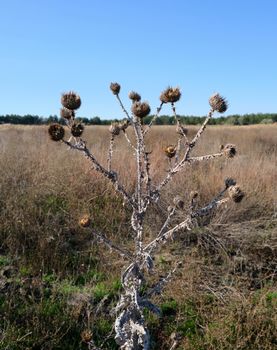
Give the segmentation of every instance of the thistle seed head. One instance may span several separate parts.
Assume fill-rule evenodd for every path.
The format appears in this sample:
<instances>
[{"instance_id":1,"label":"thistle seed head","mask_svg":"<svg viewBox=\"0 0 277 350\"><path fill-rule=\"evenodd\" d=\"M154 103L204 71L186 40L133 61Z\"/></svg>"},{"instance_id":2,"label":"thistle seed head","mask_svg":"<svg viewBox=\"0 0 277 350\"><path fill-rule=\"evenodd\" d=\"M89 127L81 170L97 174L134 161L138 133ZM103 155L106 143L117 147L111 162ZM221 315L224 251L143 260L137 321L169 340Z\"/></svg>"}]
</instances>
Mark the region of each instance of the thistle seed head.
<instances>
[{"instance_id":1,"label":"thistle seed head","mask_svg":"<svg viewBox=\"0 0 277 350\"><path fill-rule=\"evenodd\" d=\"M119 124L117 123L112 123L109 129L110 133L115 136L119 135L121 130L121 128Z\"/></svg>"},{"instance_id":2,"label":"thistle seed head","mask_svg":"<svg viewBox=\"0 0 277 350\"><path fill-rule=\"evenodd\" d=\"M218 111L219 113L223 113L227 110L228 106L228 103L226 99L218 94L219 93L216 93L210 97L209 102L210 105L213 110L214 111Z\"/></svg>"},{"instance_id":3,"label":"thistle seed head","mask_svg":"<svg viewBox=\"0 0 277 350\"><path fill-rule=\"evenodd\" d=\"M181 95L180 89L178 87L172 88L174 87L169 87L161 93L160 98L161 102L166 103L170 102L171 103L177 102L180 99Z\"/></svg>"},{"instance_id":4,"label":"thistle seed head","mask_svg":"<svg viewBox=\"0 0 277 350\"><path fill-rule=\"evenodd\" d=\"M91 220L89 216L88 215L84 215L79 221L79 224L80 226L85 228L90 226L91 222Z\"/></svg>"},{"instance_id":5,"label":"thistle seed head","mask_svg":"<svg viewBox=\"0 0 277 350\"><path fill-rule=\"evenodd\" d=\"M173 200L173 202L176 208L180 209L184 209L184 205L185 205L183 198L180 196L176 196Z\"/></svg>"},{"instance_id":6,"label":"thistle seed head","mask_svg":"<svg viewBox=\"0 0 277 350\"><path fill-rule=\"evenodd\" d=\"M118 95L120 91L121 85L115 82L110 84L110 88L112 92L114 95Z\"/></svg>"},{"instance_id":7,"label":"thistle seed head","mask_svg":"<svg viewBox=\"0 0 277 350\"><path fill-rule=\"evenodd\" d=\"M74 110L78 109L81 105L81 99L79 95L72 91L70 91L70 92L62 94L61 100L61 104L66 108L70 110Z\"/></svg>"},{"instance_id":8,"label":"thistle seed head","mask_svg":"<svg viewBox=\"0 0 277 350\"><path fill-rule=\"evenodd\" d=\"M80 137L82 134L84 130L84 128L83 124L79 123L75 123L77 124L73 124L71 128L71 134L75 137Z\"/></svg>"},{"instance_id":9,"label":"thistle seed head","mask_svg":"<svg viewBox=\"0 0 277 350\"><path fill-rule=\"evenodd\" d=\"M137 117L142 119L143 118L149 114L151 110L149 104L146 102L141 102L137 101L133 103L132 108L132 113Z\"/></svg>"},{"instance_id":10,"label":"thistle seed head","mask_svg":"<svg viewBox=\"0 0 277 350\"><path fill-rule=\"evenodd\" d=\"M228 192L229 196L235 203L239 203L243 199L245 195L243 191L242 191L238 185L233 185L228 188Z\"/></svg>"},{"instance_id":11,"label":"thistle seed head","mask_svg":"<svg viewBox=\"0 0 277 350\"><path fill-rule=\"evenodd\" d=\"M232 186L235 186L236 185L236 181L234 179L230 178L227 178L224 180L226 188L227 189Z\"/></svg>"},{"instance_id":12,"label":"thistle seed head","mask_svg":"<svg viewBox=\"0 0 277 350\"><path fill-rule=\"evenodd\" d=\"M57 123L54 124L51 124L48 129L48 134L49 132L50 138L54 141L59 141L63 139L65 132L64 127Z\"/></svg>"},{"instance_id":13,"label":"thistle seed head","mask_svg":"<svg viewBox=\"0 0 277 350\"><path fill-rule=\"evenodd\" d=\"M176 147L172 145L168 145L164 150L165 153L168 158L173 158L176 154Z\"/></svg>"},{"instance_id":14,"label":"thistle seed head","mask_svg":"<svg viewBox=\"0 0 277 350\"><path fill-rule=\"evenodd\" d=\"M82 330L81 337L82 341L86 343L89 343L92 339L93 335L91 331L87 329L83 331Z\"/></svg>"},{"instance_id":15,"label":"thistle seed head","mask_svg":"<svg viewBox=\"0 0 277 350\"><path fill-rule=\"evenodd\" d=\"M64 107L60 109L60 116L65 119L69 120L70 119L74 116L74 111L66 108Z\"/></svg>"},{"instance_id":16,"label":"thistle seed head","mask_svg":"<svg viewBox=\"0 0 277 350\"><path fill-rule=\"evenodd\" d=\"M236 146L232 144L226 144L223 149L223 151L226 157L228 158L232 158L236 155L237 151L236 150Z\"/></svg>"},{"instance_id":17,"label":"thistle seed head","mask_svg":"<svg viewBox=\"0 0 277 350\"><path fill-rule=\"evenodd\" d=\"M137 92L131 91L128 96L129 96L129 98L134 102L132 103L136 102L139 102L141 99L141 97Z\"/></svg>"}]
</instances>

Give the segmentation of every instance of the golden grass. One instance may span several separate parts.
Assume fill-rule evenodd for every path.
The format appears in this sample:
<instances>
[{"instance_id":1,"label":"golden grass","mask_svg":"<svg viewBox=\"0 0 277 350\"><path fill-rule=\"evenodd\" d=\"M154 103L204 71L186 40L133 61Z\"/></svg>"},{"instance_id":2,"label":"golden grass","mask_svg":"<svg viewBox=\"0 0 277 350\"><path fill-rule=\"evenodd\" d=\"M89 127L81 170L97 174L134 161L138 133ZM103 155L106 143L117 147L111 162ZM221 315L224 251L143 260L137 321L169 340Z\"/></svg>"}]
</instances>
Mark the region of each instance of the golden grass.
<instances>
[{"instance_id":1,"label":"golden grass","mask_svg":"<svg viewBox=\"0 0 277 350\"><path fill-rule=\"evenodd\" d=\"M187 320L195 321L198 339L193 339L194 335L184 337L182 346L189 349L269 349L275 343L272 334L276 317L273 306L268 306L270 296L275 296L276 264L276 197L277 181L276 172L277 146L276 142L277 125L237 126L209 126L194 151L194 155L202 155L217 152L221 144L232 143L237 146L238 154L234 159L218 159L187 166L164 190L160 203L150 207L146 222L146 240L155 234L166 215L167 207L177 193L187 199L191 190L196 190L200 193L199 206L208 202L221 190L225 177L234 177L247 195L241 203L222 208L211 220L209 229L201 230L181 236L181 242L172 244L165 252L156 255L157 268L162 273L168 270L176 259L182 259L185 265L178 273L173 289L168 287L163 296L157 299L158 305L172 297L181 305L189 305L193 300L193 310L188 312L178 308L175 322L161 321L152 331L156 336L160 349L169 349L169 332L176 325L185 327ZM95 265L108 276L119 276L123 262L95 243L89 232L77 225L82 214L90 214L94 227L103 231L110 237L132 247L129 224L130 214L127 208L123 207L121 198L103 178L90 168L90 164L78 152L70 151L63 145L49 140L46 126L22 126L0 125L0 254L10 254L33 273L39 275L54 271L57 275L75 278ZM162 149L176 140L175 126L155 126L147 138L148 149L151 153L151 173L154 183L158 183L165 175L169 164ZM119 173L122 183L130 190L134 190L135 178L135 163L132 151L121 134L117 140L112 164ZM109 140L108 126L90 126L85 129L84 136L92 152L102 162L106 163ZM197 127L189 127L189 139L195 134ZM256 290L265 287L257 297ZM43 331L48 333L48 324Z\"/></svg>"}]
</instances>

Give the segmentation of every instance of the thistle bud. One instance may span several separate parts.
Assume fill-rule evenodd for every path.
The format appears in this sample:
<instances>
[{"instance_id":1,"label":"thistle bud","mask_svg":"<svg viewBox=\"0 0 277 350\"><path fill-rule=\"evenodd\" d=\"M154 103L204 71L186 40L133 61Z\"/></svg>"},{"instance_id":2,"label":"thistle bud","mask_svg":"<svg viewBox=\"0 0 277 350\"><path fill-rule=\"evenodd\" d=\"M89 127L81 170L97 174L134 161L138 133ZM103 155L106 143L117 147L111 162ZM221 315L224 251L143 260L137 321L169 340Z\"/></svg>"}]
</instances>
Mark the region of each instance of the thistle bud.
<instances>
[{"instance_id":1,"label":"thistle bud","mask_svg":"<svg viewBox=\"0 0 277 350\"><path fill-rule=\"evenodd\" d=\"M91 220L89 216L88 215L84 215L79 221L79 224L80 226L85 228L90 226L91 222Z\"/></svg>"},{"instance_id":2,"label":"thistle bud","mask_svg":"<svg viewBox=\"0 0 277 350\"><path fill-rule=\"evenodd\" d=\"M70 91L70 92L62 94L61 100L62 106L70 110L74 110L78 109L81 105L81 100L79 95L72 91Z\"/></svg>"},{"instance_id":3,"label":"thistle bud","mask_svg":"<svg viewBox=\"0 0 277 350\"><path fill-rule=\"evenodd\" d=\"M61 124L54 123L56 124L51 124L48 129L48 134L49 132L50 138L54 141L59 141L63 139L65 132L63 126L59 125Z\"/></svg>"},{"instance_id":4,"label":"thistle bud","mask_svg":"<svg viewBox=\"0 0 277 350\"><path fill-rule=\"evenodd\" d=\"M89 343L92 339L93 335L91 331L87 329L83 331L82 330L81 337L82 341L86 343Z\"/></svg>"},{"instance_id":5,"label":"thistle bud","mask_svg":"<svg viewBox=\"0 0 277 350\"><path fill-rule=\"evenodd\" d=\"M180 99L181 95L180 89L178 87L172 88L174 87L169 87L161 93L160 98L161 102L166 103L170 102L171 103L177 102Z\"/></svg>"},{"instance_id":6,"label":"thistle bud","mask_svg":"<svg viewBox=\"0 0 277 350\"><path fill-rule=\"evenodd\" d=\"M110 133L115 136L119 135L121 130L121 128L119 124L117 123L112 123L109 129Z\"/></svg>"},{"instance_id":7,"label":"thistle bud","mask_svg":"<svg viewBox=\"0 0 277 350\"><path fill-rule=\"evenodd\" d=\"M218 111L219 113L223 113L227 110L228 106L228 104L225 98L221 96L217 93L210 97L209 102L210 105L213 110L214 111Z\"/></svg>"},{"instance_id":8,"label":"thistle bud","mask_svg":"<svg viewBox=\"0 0 277 350\"><path fill-rule=\"evenodd\" d=\"M235 203L239 203L243 199L245 195L243 191L242 191L238 185L233 185L228 188L228 192L229 196Z\"/></svg>"},{"instance_id":9,"label":"thistle bud","mask_svg":"<svg viewBox=\"0 0 277 350\"><path fill-rule=\"evenodd\" d=\"M149 104L146 102L142 102L136 101L138 102L134 102L132 106L132 111L135 116L139 118L143 118L149 114L151 110Z\"/></svg>"},{"instance_id":10,"label":"thistle bud","mask_svg":"<svg viewBox=\"0 0 277 350\"><path fill-rule=\"evenodd\" d=\"M129 98L134 102L132 103L136 102L139 102L141 99L141 97L137 92L131 91L128 96L129 96Z\"/></svg>"},{"instance_id":11,"label":"thistle bud","mask_svg":"<svg viewBox=\"0 0 277 350\"><path fill-rule=\"evenodd\" d=\"M64 107L60 109L60 116L63 118L68 120L72 118L73 116L74 118L74 111L66 108Z\"/></svg>"},{"instance_id":12,"label":"thistle bud","mask_svg":"<svg viewBox=\"0 0 277 350\"><path fill-rule=\"evenodd\" d=\"M185 205L183 198L179 196L176 196L173 200L173 202L176 208L180 209L184 209L184 205Z\"/></svg>"},{"instance_id":13,"label":"thistle bud","mask_svg":"<svg viewBox=\"0 0 277 350\"><path fill-rule=\"evenodd\" d=\"M236 146L232 144L226 144L223 149L223 151L226 157L228 158L232 158L236 155L237 151L236 150Z\"/></svg>"},{"instance_id":14,"label":"thistle bud","mask_svg":"<svg viewBox=\"0 0 277 350\"><path fill-rule=\"evenodd\" d=\"M236 185L236 181L234 179L230 178L226 178L224 182L225 182L226 189L232 186L235 186Z\"/></svg>"},{"instance_id":15,"label":"thistle bud","mask_svg":"<svg viewBox=\"0 0 277 350\"><path fill-rule=\"evenodd\" d=\"M168 145L164 150L165 153L168 158L173 158L176 154L176 147L172 145Z\"/></svg>"},{"instance_id":16,"label":"thistle bud","mask_svg":"<svg viewBox=\"0 0 277 350\"><path fill-rule=\"evenodd\" d=\"M80 137L82 134L84 130L84 126L80 123L75 123L77 124L73 124L71 128L71 134L75 137Z\"/></svg>"},{"instance_id":17,"label":"thistle bud","mask_svg":"<svg viewBox=\"0 0 277 350\"><path fill-rule=\"evenodd\" d=\"M117 83L115 82L116 83L111 83L110 86L110 88L112 92L114 95L118 95L120 91L121 86Z\"/></svg>"}]
</instances>

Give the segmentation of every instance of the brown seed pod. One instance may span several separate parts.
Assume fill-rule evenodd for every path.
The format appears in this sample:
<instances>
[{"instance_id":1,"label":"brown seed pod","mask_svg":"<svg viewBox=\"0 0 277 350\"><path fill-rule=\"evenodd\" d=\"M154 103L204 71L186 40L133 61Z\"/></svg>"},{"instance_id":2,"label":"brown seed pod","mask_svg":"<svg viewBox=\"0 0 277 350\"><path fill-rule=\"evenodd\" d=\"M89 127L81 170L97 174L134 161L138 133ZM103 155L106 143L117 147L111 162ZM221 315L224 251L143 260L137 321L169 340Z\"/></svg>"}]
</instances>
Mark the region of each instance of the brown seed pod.
<instances>
[{"instance_id":1,"label":"brown seed pod","mask_svg":"<svg viewBox=\"0 0 277 350\"><path fill-rule=\"evenodd\" d=\"M243 191L242 191L238 185L233 185L235 186L230 186L228 189L228 193L230 198L236 203L242 202L241 201L245 195Z\"/></svg>"},{"instance_id":2,"label":"brown seed pod","mask_svg":"<svg viewBox=\"0 0 277 350\"><path fill-rule=\"evenodd\" d=\"M232 186L236 185L236 181L234 179L230 178L226 178L224 181L225 183L226 189Z\"/></svg>"},{"instance_id":3,"label":"brown seed pod","mask_svg":"<svg viewBox=\"0 0 277 350\"><path fill-rule=\"evenodd\" d=\"M84 128L83 124L79 123L75 123L77 124L73 124L71 128L71 134L75 137L80 137L82 134L84 130Z\"/></svg>"},{"instance_id":4,"label":"brown seed pod","mask_svg":"<svg viewBox=\"0 0 277 350\"><path fill-rule=\"evenodd\" d=\"M117 83L115 82L116 83L111 83L110 86L110 88L112 92L114 95L118 95L120 91L121 86Z\"/></svg>"},{"instance_id":5,"label":"brown seed pod","mask_svg":"<svg viewBox=\"0 0 277 350\"><path fill-rule=\"evenodd\" d=\"M91 222L91 220L89 216L88 215L84 215L79 221L79 224L80 226L85 228L90 226Z\"/></svg>"},{"instance_id":6,"label":"brown seed pod","mask_svg":"<svg viewBox=\"0 0 277 350\"><path fill-rule=\"evenodd\" d=\"M181 97L181 93L179 88L178 87L172 88L174 87L169 87L161 93L160 98L161 102L166 103L170 102L171 103L177 102Z\"/></svg>"},{"instance_id":7,"label":"brown seed pod","mask_svg":"<svg viewBox=\"0 0 277 350\"><path fill-rule=\"evenodd\" d=\"M164 150L165 153L168 158L173 158L176 154L176 147L172 145L168 145Z\"/></svg>"},{"instance_id":8,"label":"brown seed pod","mask_svg":"<svg viewBox=\"0 0 277 350\"><path fill-rule=\"evenodd\" d=\"M63 118L68 120L72 118L73 116L74 118L74 111L66 108L64 107L60 109L60 116Z\"/></svg>"},{"instance_id":9,"label":"brown seed pod","mask_svg":"<svg viewBox=\"0 0 277 350\"><path fill-rule=\"evenodd\" d=\"M83 331L82 330L81 337L82 341L86 343L89 343L92 339L93 335L91 331L87 329Z\"/></svg>"},{"instance_id":10,"label":"brown seed pod","mask_svg":"<svg viewBox=\"0 0 277 350\"><path fill-rule=\"evenodd\" d=\"M226 144L223 149L223 151L226 157L228 158L232 158L236 155L237 151L236 150L236 146L232 144Z\"/></svg>"},{"instance_id":11,"label":"brown seed pod","mask_svg":"<svg viewBox=\"0 0 277 350\"><path fill-rule=\"evenodd\" d=\"M65 132L64 127L57 123L54 124L51 124L48 129L48 134L49 132L50 138L54 141L59 141L63 139Z\"/></svg>"},{"instance_id":12,"label":"brown seed pod","mask_svg":"<svg viewBox=\"0 0 277 350\"><path fill-rule=\"evenodd\" d=\"M135 116L139 118L143 118L149 114L151 110L149 104L146 102L141 102L137 101L133 103L132 107L132 111Z\"/></svg>"},{"instance_id":13,"label":"brown seed pod","mask_svg":"<svg viewBox=\"0 0 277 350\"><path fill-rule=\"evenodd\" d=\"M216 93L210 97L209 102L210 105L213 110L214 111L218 111L219 113L223 113L227 110L228 106L228 103L226 99L218 94L219 93Z\"/></svg>"},{"instance_id":14,"label":"brown seed pod","mask_svg":"<svg viewBox=\"0 0 277 350\"><path fill-rule=\"evenodd\" d=\"M119 124L117 123L112 123L109 129L110 133L115 136L119 135L121 130L121 128Z\"/></svg>"},{"instance_id":15,"label":"brown seed pod","mask_svg":"<svg viewBox=\"0 0 277 350\"><path fill-rule=\"evenodd\" d=\"M184 209L184 205L185 205L183 198L180 196L176 196L173 200L173 202L176 208L180 209Z\"/></svg>"},{"instance_id":16,"label":"brown seed pod","mask_svg":"<svg viewBox=\"0 0 277 350\"><path fill-rule=\"evenodd\" d=\"M81 99L79 95L72 91L70 91L70 92L62 94L61 101L62 105L66 108L70 110L74 110L78 109L81 105Z\"/></svg>"},{"instance_id":17,"label":"brown seed pod","mask_svg":"<svg viewBox=\"0 0 277 350\"><path fill-rule=\"evenodd\" d=\"M129 96L130 99L134 102L139 102L141 99L141 97L137 92L131 91L128 96Z\"/></svg>"}]
</instances>

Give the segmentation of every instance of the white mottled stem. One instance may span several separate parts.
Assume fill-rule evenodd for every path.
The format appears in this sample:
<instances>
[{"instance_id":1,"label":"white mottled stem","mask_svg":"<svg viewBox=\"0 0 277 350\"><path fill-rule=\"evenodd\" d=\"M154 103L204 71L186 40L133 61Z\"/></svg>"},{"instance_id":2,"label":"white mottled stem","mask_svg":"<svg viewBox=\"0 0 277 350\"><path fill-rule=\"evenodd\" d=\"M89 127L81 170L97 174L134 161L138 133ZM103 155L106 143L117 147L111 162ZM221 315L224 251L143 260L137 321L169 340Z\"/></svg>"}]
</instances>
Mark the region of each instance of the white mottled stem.
<instances>
[{"instance_id":1,"label":"white mottled stem","mask_svg":"<svg viewBox=\"0 0 277 350\"><path fill-rule=\"evenodd\" d=\"M221 153L218 153L207 155L195 157L191 157L187 159L187 162L190 163L197 162L201 161L208 160L220 157L224 155L224 152L219 152Z\"/></svg>"}]
</instances>

